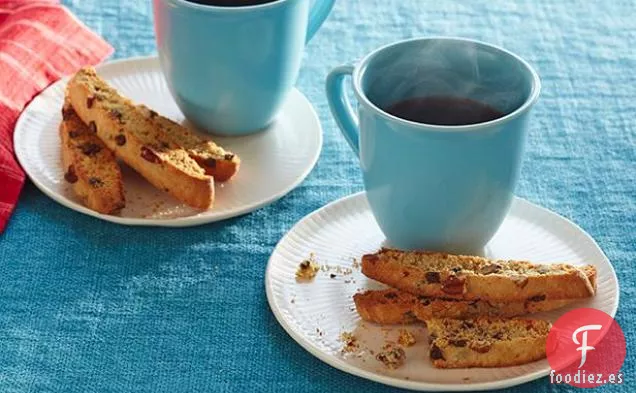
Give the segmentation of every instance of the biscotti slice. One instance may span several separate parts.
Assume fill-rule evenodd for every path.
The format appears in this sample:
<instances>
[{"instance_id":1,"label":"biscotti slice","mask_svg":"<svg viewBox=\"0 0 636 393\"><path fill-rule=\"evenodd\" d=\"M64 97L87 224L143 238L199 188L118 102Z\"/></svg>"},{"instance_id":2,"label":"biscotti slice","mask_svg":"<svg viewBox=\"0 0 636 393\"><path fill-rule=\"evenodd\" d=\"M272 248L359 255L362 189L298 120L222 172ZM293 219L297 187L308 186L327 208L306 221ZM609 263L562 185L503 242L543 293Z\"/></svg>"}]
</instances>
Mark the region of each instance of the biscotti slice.
<instances>
[{"instance_id":1,"label":"biscotti slice","mask_svg":"<svg viewBox=\"0 0 636 393\"><path fill-rule=\"evenodd\" d=\"M474 256L465 256L428 252L408 252L390 249L383 249L376 253L364 255L362 259L362 271L366 276L391 286L419 296L440 297L468 300L484 300L508 302L522 302L534 299L552 300L586 298L594 295L596 286L596 268L590 265L576 266L565 264L534 264L529 262L493 260Z\"/></svg>"},{"instance_id":2,"label":"biscotti slice","mask_svg":"<svg viewBox=\"0 0 636 393\"><path fill-rule=\"evenodd\" d=\"M431 319L426 321L430 339L430 359L436 368L504 367L524 364L544 358L546 354L546 340L551 327L550 323L542 320L522 319L504 319L483 317L469 320L443 319Z\"/></svg>"},{"instance_id":3,"label":"biscotti slice","mask_svg":"<svg viewBox=\"0 0 636 393\"><path fill-rule=\"evenodd\" d=\"M414 309L418 301L418 297L405 292L392 289L384 290L371 290L361 293L356 293L353 297L357 312L363 320L381 324L406 324L413 323L418 321L414 313Z\"/></svg>"},{"instance_id":4,"label":"biscotti slice","mask_svg":"<svg viewBox=\"0 0 636 393\"><path fill-rule=\"evenodd\" d=\"M77 114L117 156L134 169L156 187L169 193L179 200L193 207L207 209L212 206L214 199L214 182L212 177L205 174L204 170L191 158L186 151L172 141L165 133L139 112L136 106L129 100L121 95L98 76L91 67L79 70L69 82L68 89L71 103Z\"/></svg>"},{"instance_id":5,"label":"biscotti slice","mask_svg":"<svg viewBox=\"0 0 636 393\"><path fill-rule=\"evenodd\" d=\"M490 317L509 318L558 309L566 306L577 300L573 299L544 300L540 298L529 299L525 301L515 301L511 302L499 301L477 300L464 300L448 298L440 298L420 297L418 302L414 307L413 312L418 319L423 321L432 318L442 318L465 319L475 318L483 316Z\"/></svg>"},{"instance_id":6,"label":"biscotti slice","mask_svg":"<svg viewBox=\"0 0 636 393\"><path fill-rule=\"evenodd\" d=\"M231 178L238 172L240 164L240 160L238 156L231 152L227 151L210 140L200 137L189 130L185 127L163 116L143 105L137 105L138 110L156 126L162 129L171 140L185 149L190 156L205 170L206 174L213 176L216 181L225 182Z\"/></svg>"},{"instance_id":7,"label":"biscotti slice","mask_svg":"<svg viewBox=\"0 0 636 393\"><path fill-rule=\"evenodd\" d=\"M467 319L483 316L498 317L513 317L561 308L576 301L572 299L558 300L543 300L539 298L520 302L497 302L481 300L464 300L444 298L419 297L406 292L391 288L382 290L372 290L353 295L357 311L363 320L383 324L406 324L433 318L444 318Z\"/></svg>"},{"instance_id":8,"label":"biscotti slice","mask_svg":"<svg viewBox=\"0 0 636 393\"><path fill-rule=\"evenodd\" d=\"M125 206L125 199L121 172L114 155L95 134L91 132L75 113L67 99L62 110L63 120L59 128L62 150L62 158L65 172L64 179L71 184L74 192L81 198L89 209L105 214L115 214Z\"/></svg>"}]
</instances>

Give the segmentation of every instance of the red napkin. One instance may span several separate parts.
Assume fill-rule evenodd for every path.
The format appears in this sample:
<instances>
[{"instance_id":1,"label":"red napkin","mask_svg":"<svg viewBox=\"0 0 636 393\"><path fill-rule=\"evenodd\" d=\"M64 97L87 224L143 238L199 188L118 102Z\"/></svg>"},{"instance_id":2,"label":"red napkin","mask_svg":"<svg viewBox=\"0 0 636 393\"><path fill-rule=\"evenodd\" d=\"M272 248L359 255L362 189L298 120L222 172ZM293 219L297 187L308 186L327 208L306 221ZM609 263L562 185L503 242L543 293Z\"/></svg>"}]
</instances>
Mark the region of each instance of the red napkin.
<instances>
[{"instance_id":1,"label":"red napkin","mask_svg":"<svg viewBox=\"0 0 636 393\"><path fill-rule=\"evenodd\" d=\"M13 130L20 113L33 97L52 83L64 76L74 72L83 66L97 64L109 56L114 50L110 45L90 30L56 0L0 0L0 233L3 231L14 208L25 180L25 175L14 156L13 141Z\"/></svg>"}]
</instances>

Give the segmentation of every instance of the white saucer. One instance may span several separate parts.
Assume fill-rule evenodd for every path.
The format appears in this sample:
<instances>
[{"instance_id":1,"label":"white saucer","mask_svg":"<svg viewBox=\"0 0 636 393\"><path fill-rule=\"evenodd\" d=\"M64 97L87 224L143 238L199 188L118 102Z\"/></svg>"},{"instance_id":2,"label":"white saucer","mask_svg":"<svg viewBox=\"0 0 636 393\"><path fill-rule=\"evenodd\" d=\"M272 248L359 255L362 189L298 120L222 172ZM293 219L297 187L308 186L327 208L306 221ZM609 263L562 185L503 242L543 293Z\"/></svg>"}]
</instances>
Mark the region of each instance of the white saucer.
<instances>
[{"instance_id":1,"label":"white saucer","mask_svg":"<svg viewBox=\"0 0 636 393\"><path fill-rule=\"evenodd\" d=\"M467 391L503 388L520 384L542 377L550 373L547 359L520 366L503 368L442 370L433 368L429 360L426 329L419 325L407 325L406 329L415 334L418 343L414 346L406 349L407 360L404 366L394 371L386 369L369 351L377 352L387 340L396 341L398 330L405 327L388 327L360 321L351 296L358 291L382 287L381 285L365 277L353 260L358 260L363 254L378 251L384 240L368 206L364 192L334 202L312 213L295 225L276 247L269 261L265 281L267 295L270 307L281 325L301 346L323 361L343 371L378 382L402 388L432 391ZM594 307L614 317L618 306L619 289L616 274L611 264L592 238L576 225L552 212L517 198L501 228L486 248L486 257L501 259L520 259L538 262L568 262L574 264L594 264L598 271L598 291L596 297L578 302L566 308L532 316L553 321L569 310L580 307ZM328 271L320 271L312 283L297 283L294 275L300 263L313 253L318 264L331 266ZM358 338L362 352L358 355L342 355L343 343L338 340L343 331L352 332Z\"/></svg>"},{"instance_id":2,"label":"white saucer","mask_svg":"<svg viewBox=\"0 0 636 393\"><path fill-rule=\"evenodd\" d=\"M192 226L216 221L247 213L279 199L300 184L313 168L319 156L322 144L322 129L318 118L312 106L302 93L294 89L274 124L267 130L256 135L232 138L224 137L212 137L216 142L239 155L242 161L241 168L237 176L226 184L216 184L216 202L212 209L202 212L184 205L162 191L157 190L132 170L124 165L124 181L127 205L120 215L114 216L96 213L83 205L63 178L58 127L60 122L64 91L68 77L46 89L30 103L17 122L14 137L16 155L20 163L36 186L49 196L61 204L77 211L109 221L127 225ZM184 118L170 95L156 57L123 60L107 63L97 67L98 73L125 95L140 103L144 103L158 112L176 121L183 122Z\"/></svg>"}]
</instances>

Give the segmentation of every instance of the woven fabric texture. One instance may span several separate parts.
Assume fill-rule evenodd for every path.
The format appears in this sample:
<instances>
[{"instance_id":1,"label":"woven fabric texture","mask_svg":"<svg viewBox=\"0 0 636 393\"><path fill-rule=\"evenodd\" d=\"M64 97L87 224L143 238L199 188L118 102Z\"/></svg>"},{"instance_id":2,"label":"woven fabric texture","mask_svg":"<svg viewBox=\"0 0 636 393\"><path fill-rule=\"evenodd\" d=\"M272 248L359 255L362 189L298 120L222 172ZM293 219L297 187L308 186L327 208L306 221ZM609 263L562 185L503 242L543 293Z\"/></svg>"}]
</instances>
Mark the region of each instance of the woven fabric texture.
<instances>
[{"instance_id":1,"label":"woven fabric texture","mask_svg":"<svg viewBox=\"0 0 636 393\"><path fill-rule=\"evenodd\" d=\"M220 223L186 229L135 228L119 226L93 219L58 205L27 182L16 211L0 241L0 392L204 392L259 391L265 392L390 391L388 387L342 373L317 360L298 345L280 327L267 306L263 282L266 262L277 241L302 217L328 202L363 189L357 163L330 115L324 92L324 80L331 67L355 60L376 47L404 38L427 35L464 36L498 44L522 56L535 66L543 80L543 94L535 108L518 195L573 220L596 239L616 268L621 286L621 301L617 318L627 336L628 354L624 367L625 385L599 388L600 392L631 391L635 382L636 274L631 265L636 262L636 50L636 4L632 1L471 0L339 0L327 23L307 47L298 86L314 105L323 124L325 141L319 163L305 182L279 202L251 214ZM115 58L155 54L151 1L71 0L64 2L85 23L108 40L116 48ZM511 392L574 392L578 389L551 385L546 378L507 390Z\"/></svg>"}]
</instances>

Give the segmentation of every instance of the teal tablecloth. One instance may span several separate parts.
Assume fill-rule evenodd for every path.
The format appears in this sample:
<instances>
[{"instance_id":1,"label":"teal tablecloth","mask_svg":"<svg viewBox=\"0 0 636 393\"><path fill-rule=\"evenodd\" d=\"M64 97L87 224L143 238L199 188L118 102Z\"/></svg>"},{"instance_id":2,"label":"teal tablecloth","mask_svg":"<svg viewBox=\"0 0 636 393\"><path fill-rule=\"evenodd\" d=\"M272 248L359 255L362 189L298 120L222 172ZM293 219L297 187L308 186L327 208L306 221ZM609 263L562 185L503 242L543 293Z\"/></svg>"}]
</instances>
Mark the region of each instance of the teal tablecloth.
<instances>
[{"instance_id":1,"label":"teal tablecloth","mask_svg":"<svg viewBox=\"0 0 636 393\"><path fill-rule=\"evenodd\" d=\"M524 57L537 68L543 79L543 94L537 106L518 194L574 220L597 240L616 268L622 288L618 319L628 338L628 357L623 368L627 385L601 391L634 391L636 317L635 284L636 243L636 6L632 0L595 1L419 0L339 0L330 18L307 49L298 86L316 107L324 127L324 148L319 163L307 180L296 190L276 204L246 216L211 225L187 229L147 229L118 226L90 218L60 206L28 183L6 232L0 236L0 392L190 392L235 391L294 392L316 391L386 391L387 387L339 372L315 359L292 340L276 322L266 303L263 280L266 262L277 241L300 218L328 202L362 189L355 159L329 115L322 81L331 67L357 58L376 47L402 38L426 35L449 35L470 37L502 45ZM155 53L150 0L74 0L66 2L79 18L108 39L116 49L117 59ZM566 392L542 379L511 390L517 392Z\"/></svg>"}]
</instances>

